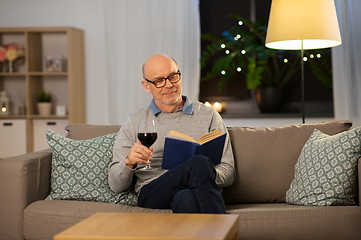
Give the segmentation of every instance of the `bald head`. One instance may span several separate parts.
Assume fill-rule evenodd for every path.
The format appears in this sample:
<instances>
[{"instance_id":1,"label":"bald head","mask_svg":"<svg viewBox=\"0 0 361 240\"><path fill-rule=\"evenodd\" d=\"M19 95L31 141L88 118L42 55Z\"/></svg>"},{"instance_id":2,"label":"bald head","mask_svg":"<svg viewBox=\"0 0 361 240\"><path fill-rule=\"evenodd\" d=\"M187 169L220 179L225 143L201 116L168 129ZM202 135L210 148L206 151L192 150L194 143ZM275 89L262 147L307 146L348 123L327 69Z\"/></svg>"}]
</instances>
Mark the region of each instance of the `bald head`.
<instances>
[{"instance_id":1,"label":"bald head","mask_svg":"<svg viewBox=\"0 0 361 240\"><path fill-rule=\"evenodd\" d=\"M174 68L178 69L178 66L175 60L172 58L166 55L160 54L155 54L151 56L145 61L145 62L142 67L142 72L144 77L147 78L147 76L146 76L150 71L157 70L157 69L169 67L170 68Z\"/></svg>"},{"instance_id":2,"label":"bald head","mask_svg":"<svg viewBox=\"0 0 361 240\"><path fill-rule=\"evenodd\" d=\"M180 78L180 70L177 64L174 59L168 56L160 54L155 54L148 58L144 64L142 69L143 71L143 79L141 83L148 94L152 94L155 103L158 108L165 112L172 113L178 110L182 107L184 103L182 97L182 88L181 84L182 80L179 78L176 82L171 82L170 77L175 75L179 73ZM166 84L161 87L155 87L154 81L158 80L162 81L162 79L168 79L163 81Z\"/></svg>"}]
</instances>

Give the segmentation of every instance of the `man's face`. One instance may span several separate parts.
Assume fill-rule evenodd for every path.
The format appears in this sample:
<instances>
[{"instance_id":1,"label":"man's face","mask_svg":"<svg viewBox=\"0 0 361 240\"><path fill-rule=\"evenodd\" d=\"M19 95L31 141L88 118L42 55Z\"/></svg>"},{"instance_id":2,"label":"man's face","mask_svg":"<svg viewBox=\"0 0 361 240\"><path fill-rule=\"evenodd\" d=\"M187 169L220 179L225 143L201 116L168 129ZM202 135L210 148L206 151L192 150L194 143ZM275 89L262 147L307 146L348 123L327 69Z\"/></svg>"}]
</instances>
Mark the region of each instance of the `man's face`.
<instances>
[{"instance_id":1,"label":"man's face","mask_svg":"<svg viewBox=\"0 0 361 240\"><path fill-rule=\"evenodd\" d=\"M147 92L152 94L154 100L158 108L169 113L169 109L178 104L182 101L181 94L181 80L175 83L172 83L167 79L164 87L158 88L154 86L154 84L146 82L144 79L142 83ZM162 58L145 64L144 71L144 77L151 81L155 81L156 79L169 77L172 74L177 73L179 69L172 59L168 58Z\"/></svg>"}]
</instances>

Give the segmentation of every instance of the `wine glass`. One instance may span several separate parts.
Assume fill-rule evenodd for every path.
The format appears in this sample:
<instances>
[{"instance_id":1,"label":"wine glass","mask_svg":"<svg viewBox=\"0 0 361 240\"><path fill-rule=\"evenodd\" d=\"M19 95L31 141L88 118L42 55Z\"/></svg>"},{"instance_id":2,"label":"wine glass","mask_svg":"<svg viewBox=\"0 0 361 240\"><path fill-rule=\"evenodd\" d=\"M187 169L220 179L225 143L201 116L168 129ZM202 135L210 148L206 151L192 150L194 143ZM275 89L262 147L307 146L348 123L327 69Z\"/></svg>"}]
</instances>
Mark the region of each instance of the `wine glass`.
<instances>
[{"instance_id":1,"label":"wine glass","mask_svg":"<svg viewBox=\"0 0 361 240\"><path fill-rule=\"evenodd\" d=\"M157 134L155 126L155 121L153 120L143 120L140 122L138 134L138 139L142 144L148 148L155 142L157 138ZM155 170L156 168L151 167L149 161L149 159L147 165L141 170Z\"/></svg>"}]
</instances>

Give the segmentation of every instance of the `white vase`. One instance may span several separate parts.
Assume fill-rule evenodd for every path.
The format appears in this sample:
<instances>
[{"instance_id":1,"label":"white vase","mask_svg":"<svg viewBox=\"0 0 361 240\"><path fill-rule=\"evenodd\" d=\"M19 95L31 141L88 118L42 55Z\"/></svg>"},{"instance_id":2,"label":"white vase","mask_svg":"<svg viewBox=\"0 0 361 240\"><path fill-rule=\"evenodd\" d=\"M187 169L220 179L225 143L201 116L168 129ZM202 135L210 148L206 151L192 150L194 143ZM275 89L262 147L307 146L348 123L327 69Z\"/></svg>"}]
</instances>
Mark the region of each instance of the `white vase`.
<instances>
[{"instance_id":1,"label":"white vase","mask_svg":"<svg viewBox=\"0 0 361 240\"><path fill-rule=\"evenodd\" d=\"M37 103L37 106L39 115L46 116L50 115L51 111L51 106L53 105L49 102L41 102Z\"/></svg>"}]
</instances>

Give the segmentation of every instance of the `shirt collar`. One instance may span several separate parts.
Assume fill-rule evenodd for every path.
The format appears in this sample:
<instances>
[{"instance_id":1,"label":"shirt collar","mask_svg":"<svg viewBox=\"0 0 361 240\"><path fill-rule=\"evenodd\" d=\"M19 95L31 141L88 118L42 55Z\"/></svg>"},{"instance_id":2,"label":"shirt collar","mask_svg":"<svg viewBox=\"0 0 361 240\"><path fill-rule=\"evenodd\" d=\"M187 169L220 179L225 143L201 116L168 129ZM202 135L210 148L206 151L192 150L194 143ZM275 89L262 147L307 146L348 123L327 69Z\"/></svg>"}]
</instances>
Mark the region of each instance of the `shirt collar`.
<instances>
[{"instance_id":1,"label":"shirt collar","mask_svg":"<svg viewBox=\"0 0 361 240\"><path fill-rule=\"evenodd\" d=\"M182 96L182 98L185 102L185 103L182 108L176 111L177 112L182 111L187 114L192 114L193 112L193 104L189 99L187 96ZM159 109L156 105L154 101L154 99L153 98L149 106L149 107L152 111L154 115L156 115L161 112L163 112L163 111ZM166 113L165 111L164 113Z\"/></svg>"}]
</instances>

